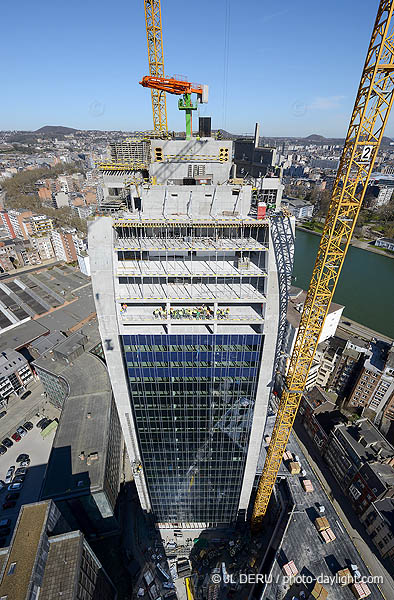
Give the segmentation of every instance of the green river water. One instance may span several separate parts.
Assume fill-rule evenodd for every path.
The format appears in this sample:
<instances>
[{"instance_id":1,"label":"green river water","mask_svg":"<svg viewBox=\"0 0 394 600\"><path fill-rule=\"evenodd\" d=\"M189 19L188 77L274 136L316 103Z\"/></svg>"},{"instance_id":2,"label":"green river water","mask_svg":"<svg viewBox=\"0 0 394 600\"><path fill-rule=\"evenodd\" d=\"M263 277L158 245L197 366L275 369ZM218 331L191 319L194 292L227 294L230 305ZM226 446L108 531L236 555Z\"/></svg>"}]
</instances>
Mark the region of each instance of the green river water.
<instances>
[{"instance_id":1,"label":"green river water","mask_svg":"<svg viewBox=\"0 0 394 600\"><path fill-rule=\"evenodd\" d=\"M333 300L345 306L343 315L353 320L387 336L394 338L394 259L365 250L350 246L346 258ZM296 232L295 259L293 274L293 285L308 290L309 283L321 237L297 228Z\"/></svg>"}]
</instances>

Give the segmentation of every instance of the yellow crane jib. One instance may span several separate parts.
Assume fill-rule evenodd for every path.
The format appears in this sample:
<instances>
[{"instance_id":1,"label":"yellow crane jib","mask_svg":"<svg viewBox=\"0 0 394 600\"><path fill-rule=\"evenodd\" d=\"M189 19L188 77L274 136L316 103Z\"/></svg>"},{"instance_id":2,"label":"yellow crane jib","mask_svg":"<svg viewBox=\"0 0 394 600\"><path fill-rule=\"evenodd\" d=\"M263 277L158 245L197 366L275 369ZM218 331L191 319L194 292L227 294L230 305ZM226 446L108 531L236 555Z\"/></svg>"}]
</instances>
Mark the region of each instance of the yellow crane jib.
<instances>
[{"instance_id":1,"label":"yellow crane jib","mask_svg":"<svg viewBox=\"0 0 394 600\"><path fill-rule=\"evenodd\" d=\"M252 515L252 529L256 531L260 527L268 505L299 405L321 332L339 277L390 112L394 95L394 47L392 19L394 8L394 0L381 0L368 51L336 178L321 240L294 347L279 404L276 421L259 485Z\"/></svg>"},{"instance_id":2,"label":"yellow crane jib","mask_svg":"<svg viewBox=\"0 0 394 600\"><path fill-rule=\"evenodd\" d=\"M164 77L164 61L162 37L161 4L160 0L144 0L145 16L149 66L149 74L153 77ZM166 95L163 91L151 88L151 95L152 101L153 123L155 132L168 132L167 121Z\"/></svg>"}]
</instances>

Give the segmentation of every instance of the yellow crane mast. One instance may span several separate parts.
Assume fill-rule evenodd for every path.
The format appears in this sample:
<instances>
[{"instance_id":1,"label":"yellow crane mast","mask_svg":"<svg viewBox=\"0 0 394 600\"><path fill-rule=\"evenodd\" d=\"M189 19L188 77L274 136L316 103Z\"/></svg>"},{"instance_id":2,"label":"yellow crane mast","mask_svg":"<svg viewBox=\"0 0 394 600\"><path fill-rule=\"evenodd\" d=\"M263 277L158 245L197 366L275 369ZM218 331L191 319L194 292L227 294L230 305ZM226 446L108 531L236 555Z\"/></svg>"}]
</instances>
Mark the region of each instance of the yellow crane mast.
<instances>
[{"instance_id":1,"label":"yellow crane mast","mask_svg":"<svg viewBox=\"0 0 394 600\"><path fill-rule=\"evenodd\" d=\"M164 77L164 61L162 37L161 6L160 0L144 0L145 15L149 65L149 76ZM167 121L166 98L165 92L152 88L151 90L154 132L159 133L168 132Z\"/></svg>"},{"instance_id":2,"label":"yellow crane mast","mask_svg":"<svg viewBox=\"0 0 394 600\"><path fill-rule=\"evenodd\" d=\"M348 248L393 102L394 78L394 43L391 22L394 9L394 0L381 0L345 143L308 292L301 317L300 324L278 408L277 416L262 475L259 484L252 516L252 529L257 530L260 526L267 509L282 459L296 415L321 332L340 274Z\"/></svg>"}]
</instances>

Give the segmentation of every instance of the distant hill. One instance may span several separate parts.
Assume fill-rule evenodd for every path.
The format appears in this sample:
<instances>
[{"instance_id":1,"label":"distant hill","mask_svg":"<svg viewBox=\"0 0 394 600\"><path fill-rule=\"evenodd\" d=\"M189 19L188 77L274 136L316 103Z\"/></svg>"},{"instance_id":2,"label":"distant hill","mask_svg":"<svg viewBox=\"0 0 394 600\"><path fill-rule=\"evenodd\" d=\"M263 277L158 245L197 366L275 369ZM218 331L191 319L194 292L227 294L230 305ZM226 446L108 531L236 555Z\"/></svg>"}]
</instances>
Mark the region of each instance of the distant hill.
<instances>
[{"instance_id":1,"label":"distant hill","mask_svg":"<svg viewBox=\"0 0 394 600\"><path fill-rule=\"evenodd\" d=\"M60 139L64 139L64 136L70 134L77 132L78 130L72 128L61 126L45 126L35 131L20 131L8 137L7 140L9 142L17 142L28 144L35 144L39 138L43 138L50 139L55 138Z\"/></svg>"},{"instance_id":2,"label":"distant hill","mask_svg":"<svg viewBox=\"0 0 394 600\"><path fill-rule=\"evenodd\" d=\"M39 129L38 129L33 133L38 133L46 135L65 135L74 133L77 131L76 129L62 126L44 126Z\"/></svg>"},{"instance_id":3,"label":"distant hill","mask_svg":"<svg viewBox=\"0 0 394 600\"><path fill-rule=\"evenodd\" d=\"M313 142L325 144L343 144L345 140L343 139L345 138L327 138L321 135L315 134L313 134L302 139L308 142ZM383 136L382 141L382 145L386 145L391 143L393 141L390 137Z\"/></svg>"},{"instance_id":4,"label":"distant hill","mask_svg":"<svg viewBox=\"0 0 394 600\"><path fill-rule=\"evenodd\" d=\"M305 139L309 141L323 142L327 139L323 136L317 134L314 134L307 136Z\"/></svg>"}]
</instances>

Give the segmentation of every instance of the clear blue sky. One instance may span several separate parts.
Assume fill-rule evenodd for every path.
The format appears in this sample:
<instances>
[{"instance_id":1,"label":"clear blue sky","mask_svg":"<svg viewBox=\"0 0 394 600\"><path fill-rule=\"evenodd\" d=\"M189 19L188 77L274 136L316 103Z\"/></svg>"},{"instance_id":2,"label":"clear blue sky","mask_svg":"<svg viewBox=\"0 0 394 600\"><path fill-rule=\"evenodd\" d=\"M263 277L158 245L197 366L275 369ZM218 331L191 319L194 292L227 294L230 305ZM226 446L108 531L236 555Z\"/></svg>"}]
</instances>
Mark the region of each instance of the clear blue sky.
<instances>
[{"instance_id":1,"label":"clear blue sky","mask_svg":"<svg viewBox=\"0 0 394 600\"><path fill-rule=\"evenodd\" d=\"M212 115L214 128L221 127L236 133L252 132L255 120L261 122L261 135L308 135L314 133L330 136L345 136L379 0L331 0L327 2L312 0L284 0L280 2L264 0L200 0L188 3L184 0L162 0L163 35L166 75L185 74L192 81L210 84L210 102L201 107L200 115ZM35 129L47 124L87 129L152 129L150 92L137 84L148 70L143 0L119 0L111 2L100 0L69 0L62 2L43 0L20 0L3 3L0 47L2 68L0 94L0 129ZM178 130L184 128L184 117L177 109L177 97L167 96L169 127ZM225 86L226 4L231 7L228 23L228 78ZM394 136L394 121L388 125L386 134Z\"/></svg>"}]
</instances>

